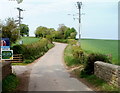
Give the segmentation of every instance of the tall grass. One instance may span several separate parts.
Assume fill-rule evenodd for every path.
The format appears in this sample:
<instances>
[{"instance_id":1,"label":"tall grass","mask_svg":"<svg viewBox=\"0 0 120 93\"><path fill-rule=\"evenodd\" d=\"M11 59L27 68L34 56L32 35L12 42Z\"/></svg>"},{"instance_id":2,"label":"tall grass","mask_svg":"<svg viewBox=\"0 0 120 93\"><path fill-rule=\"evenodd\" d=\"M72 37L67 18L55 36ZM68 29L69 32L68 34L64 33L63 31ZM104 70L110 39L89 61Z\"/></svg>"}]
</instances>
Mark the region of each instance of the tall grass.
<instances>
[{"instance_id":1,"label":"tall grass","mask_svg":"<svg viewBox=\"0 0 120 93\"><path fill-rule=\"evenodd\" d=\"M79 59L77 59L74 57L72 51L73 53L72 49L72 45L68 45L65 50L64 53L64 59L66 63L67 66L79 65L80 64L78 60Z\"/></svg>"},{"instance_id":2,"label":"tall grass","mask_svg":"<svg viewBox=\"0 0 120 93\"><path fill-rule=\"evenodd\" d=\"M94 75L87 75L83 78L86 78L87 81L96 87L98 88L96 89L100 89L99 90L104 92L102 93L106 92L104 93L119 93L119 88L116 87L112 85L110 85L105 81L104 80L99 78Z\"/></svg>"}]
</instances>

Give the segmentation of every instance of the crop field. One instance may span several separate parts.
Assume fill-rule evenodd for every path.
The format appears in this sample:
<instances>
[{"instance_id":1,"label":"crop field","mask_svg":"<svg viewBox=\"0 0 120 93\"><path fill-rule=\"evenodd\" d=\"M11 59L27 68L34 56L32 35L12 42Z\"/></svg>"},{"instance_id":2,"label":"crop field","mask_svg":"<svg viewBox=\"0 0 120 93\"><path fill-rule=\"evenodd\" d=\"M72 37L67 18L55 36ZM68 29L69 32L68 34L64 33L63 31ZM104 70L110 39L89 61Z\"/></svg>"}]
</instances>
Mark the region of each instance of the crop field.
<instances>
[{"instance_id":1,"label":"crop field","mask_svg":"<svg viewBox=\"0 0 120 93\"><path fill-rule=\"evenodd\" d=\"M22 37L21 39L23 42L23 44L30 44L36 42L40 40L40 38L30 37ZM17 41L16 44L19 44L19 41ZM15 44L14 43L14 45L15 45Z\"/></svg>"},{"instance_id":2,"label":"crop field","mask_svg":"<svg viewBox=\"0 0 120 93\"><path fill-rule=\"evenodd\" d=\"M81 41L81 45L82 49L86 51L88 53L93 53L91 52L95 53L99 53L107 55L111 55L112 57L112 62L113 64L117 64L120 65L120 58L119 60L120 56L119 54L118 56L118 40L106 40L92 39L82 39Z\"/></svg>"}]
</instances>

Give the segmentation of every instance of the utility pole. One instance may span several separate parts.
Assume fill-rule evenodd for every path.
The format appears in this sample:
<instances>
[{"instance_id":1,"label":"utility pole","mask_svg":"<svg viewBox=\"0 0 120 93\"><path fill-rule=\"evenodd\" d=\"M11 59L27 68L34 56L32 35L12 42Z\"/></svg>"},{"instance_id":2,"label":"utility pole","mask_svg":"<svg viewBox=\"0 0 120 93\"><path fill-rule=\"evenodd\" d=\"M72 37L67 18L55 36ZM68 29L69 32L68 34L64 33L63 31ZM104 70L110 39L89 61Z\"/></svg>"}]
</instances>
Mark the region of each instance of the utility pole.
<instances>
[{"instance_id":1,"label":"utility pole","mask_svg":"<svg viewBox=\"0 0 120 93\"><path fill-rule=\"evenodd\" d=\"M79 11L79 29L78 27L79 35L79 45L81 45L80 42L81 36L80 31L81 19L81 10L82 2L77 2L78 7Z\"/></svg>"},{"instance_id":2,"label":"utility pole","mask_svg":"<svg viewBox=\"0 0 120 93\"><path fill-rule=\"evenodd\" d=\"M18 21L19 27L19 38L20 36L20 29L21 19L23 19L21 16L21 11L24 11L22 9L18 8L17 8L19 12L19 18L18 16L19 20L18 19L19 23Z\"/></svg>"}]
</instances>

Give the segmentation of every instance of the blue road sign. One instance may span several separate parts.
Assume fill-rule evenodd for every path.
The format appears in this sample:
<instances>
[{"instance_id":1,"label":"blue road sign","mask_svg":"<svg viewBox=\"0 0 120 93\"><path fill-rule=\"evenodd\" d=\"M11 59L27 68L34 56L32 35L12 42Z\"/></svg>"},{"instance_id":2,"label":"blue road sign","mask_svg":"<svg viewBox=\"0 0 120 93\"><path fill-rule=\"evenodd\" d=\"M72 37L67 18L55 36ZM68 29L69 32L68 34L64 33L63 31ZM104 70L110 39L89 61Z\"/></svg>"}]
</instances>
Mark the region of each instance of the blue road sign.
<instances>
[{"instance_id":1,"label":"blue road sign","mask_svg":"<svg viewBox=\"0 0 120 93\"><path fill-rule=\"evenodd\" d=\"M2 38L0 45L2 49L9 49L10 47L10 42L9 38Z\"/></svg>"}]
</instances>

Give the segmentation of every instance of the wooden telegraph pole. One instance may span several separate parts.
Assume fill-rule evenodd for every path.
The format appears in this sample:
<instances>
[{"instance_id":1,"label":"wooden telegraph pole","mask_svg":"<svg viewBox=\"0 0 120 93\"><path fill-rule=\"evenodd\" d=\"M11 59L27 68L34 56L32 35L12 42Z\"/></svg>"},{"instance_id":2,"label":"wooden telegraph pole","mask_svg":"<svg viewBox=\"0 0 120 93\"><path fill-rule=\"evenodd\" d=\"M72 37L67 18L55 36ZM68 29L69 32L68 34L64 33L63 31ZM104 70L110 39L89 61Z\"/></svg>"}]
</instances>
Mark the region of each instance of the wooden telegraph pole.
<instances>
[{"instance_id":1,"label":"wooden telegraph pole","mask_svg":"<svg viewBox=\"0 0 120 93\"><path fill-rule=\"evenodd\" d=\"M24 11L20 8L17 8L19 12L19 17L18 15L19 21L18 19L19 23L18 21L19 27L19 38L20 36L20 29L21 19L23 19L23 17L21 17L21 11Z\"/></svg>"},{"instance_id":2,"label":"wooden telegraph pole","mask_svg":"<svg viewBox=\"0 0 120 93\"><path fill-rule=\"evenodd\" d=\"M81 37L80 31L81 19L81 10L82 2L77 2L78 7L79 11L79 26L78 30L79 34L79 42L78 40L79 44L80 45L81 45L80 41Z\"/></svg>"}]
</instances>

